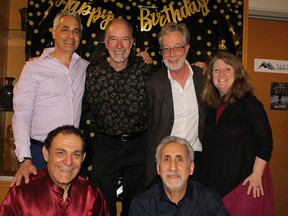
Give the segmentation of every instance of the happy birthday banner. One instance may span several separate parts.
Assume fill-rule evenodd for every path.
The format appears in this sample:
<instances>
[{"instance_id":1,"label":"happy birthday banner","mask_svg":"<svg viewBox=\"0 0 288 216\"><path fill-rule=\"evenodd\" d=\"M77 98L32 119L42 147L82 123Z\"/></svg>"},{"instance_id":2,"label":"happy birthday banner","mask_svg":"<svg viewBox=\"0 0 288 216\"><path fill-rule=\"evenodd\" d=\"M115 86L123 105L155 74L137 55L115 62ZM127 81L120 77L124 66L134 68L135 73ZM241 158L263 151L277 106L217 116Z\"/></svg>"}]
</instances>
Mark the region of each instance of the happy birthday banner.
<instances>
[{"instance_id":1,"label":"happy birthday banner","mask_svg":"<svg viewBox=\"0 0 288 216\"><path fill-rule=\"evenodd\" d=\"M77 51L82 57L90 61L94 61L106 53L105 46L103 42L104 36L104 30L109 22L114 18L122 17L126 19L132 24L134 33L133 34L135 40L132 50L132 55L140 51L147 50L154 60L153 64L160 65L161 59L159 52L159 45L157 39L157 35L163 25L168 22L185 23L190 30L191 35L190 50L187 60L194 61L207 61L215 53L220 50L227 50L241 57L242 52L243 16L244 0L193 0L170 1L166 0L124 0L120 1L112 0L88 0L84 1L66 0L30 0L28 3L28 20L26 40L26 58L40 55L45 47L53 46L53 40L51 35L53 20L58 12L68 10L76 12L80 14L84 28L80 46Z\"/></svg>"}]
</instances>

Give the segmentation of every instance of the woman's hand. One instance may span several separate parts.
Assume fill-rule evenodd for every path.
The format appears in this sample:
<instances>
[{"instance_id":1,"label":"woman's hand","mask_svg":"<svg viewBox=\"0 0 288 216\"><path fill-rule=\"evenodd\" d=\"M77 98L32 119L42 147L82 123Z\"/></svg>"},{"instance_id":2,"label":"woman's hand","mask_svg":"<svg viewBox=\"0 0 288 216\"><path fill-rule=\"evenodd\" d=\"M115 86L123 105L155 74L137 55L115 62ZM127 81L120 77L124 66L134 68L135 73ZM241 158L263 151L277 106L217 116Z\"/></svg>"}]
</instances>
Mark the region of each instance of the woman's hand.
<instances>
[{"instance_id":1,"label":"woman's hand","mask_svg":"<svg viewBox=\"0 0 288 216\"><path fill-rule=\"evenodd\" d=\"M262 183L262 178L264 171L265 168L268 162L256 156L255 162L254 163L253 170L252 174L245 179L242 185L250 184L248 186L247 195L250 195L251 191L254 198L260 197L260 195L264 196L264 191Z\"/></svg>"},{"instance_id":2,"label":"woman's hand","mask_svg":"<svg viewBox=\"0 0 288 216\"><path fill-rule=\"evenodd\" d=\"M249 184L248 186L247 195L250 195L251 191L254 198L260 197L260 195L264 196L264 190L262 184L262 175L255 173L254 172L244 180L243 185Z\"/></svg>"}]
</instances>

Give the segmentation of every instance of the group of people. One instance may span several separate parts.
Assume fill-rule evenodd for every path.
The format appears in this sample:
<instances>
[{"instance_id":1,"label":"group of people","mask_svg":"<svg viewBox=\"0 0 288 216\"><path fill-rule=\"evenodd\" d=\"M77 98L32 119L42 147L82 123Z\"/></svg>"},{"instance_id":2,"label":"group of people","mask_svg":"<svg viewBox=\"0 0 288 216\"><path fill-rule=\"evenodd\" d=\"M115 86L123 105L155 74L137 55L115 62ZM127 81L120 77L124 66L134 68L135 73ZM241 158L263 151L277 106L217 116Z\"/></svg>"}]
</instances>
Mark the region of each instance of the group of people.
<instances>
[{"instance_id":1,"label":"group of people","mask_svg":"<svg viewBox=\"0 0 288 216\"><path fill-rule=\"evenodd\" d=\"M142 57L132 56L130 52L134 41L131 25L123 19L114 19L107 25L104 41L109 54L94 62L88 62L75 53L80 41L83 28L80 18L77 14L66 11L58 14L54 20L52 34L55 41L55 47L45 49L41 57L25 64L14 92L14 115L12 121L16 149L15 153L21 164L11 184L11 188L1 206L0 215L26 215L35 215L42 211L49 212L36 197L32 199L33 205L25 199L34 194L33 185L37 188L44 179L41 195L49 197L49 211L55 214L61 210L63 215L74 215L70 212L88 212L92 215L116 215L116 193L119 176L123 177L122 215L274 215L272 183L268 165L273 147L272 134L269 122L262 103L253 95L251 82L240 60L234 55L227 52L220 52L213 57L204 76L202 69L189 63L186 59L190 46L190 33L185 24L167 23L161 28L158 39L164 65L161 70L155 70L152 64L147 64L147 56ZM85 157L83 140L78 130L81 114L82 99L88 106L95 123L95 143L93 143L93 159L91 180L97 187L77 175ZM19 210L21 205L28 206L23 210ZM73 199L74 194L78 194L79 198ZM52 192L57 192L57 199ZM19 200L15 198L20 194Z\"/></svg>"}]
</instances>

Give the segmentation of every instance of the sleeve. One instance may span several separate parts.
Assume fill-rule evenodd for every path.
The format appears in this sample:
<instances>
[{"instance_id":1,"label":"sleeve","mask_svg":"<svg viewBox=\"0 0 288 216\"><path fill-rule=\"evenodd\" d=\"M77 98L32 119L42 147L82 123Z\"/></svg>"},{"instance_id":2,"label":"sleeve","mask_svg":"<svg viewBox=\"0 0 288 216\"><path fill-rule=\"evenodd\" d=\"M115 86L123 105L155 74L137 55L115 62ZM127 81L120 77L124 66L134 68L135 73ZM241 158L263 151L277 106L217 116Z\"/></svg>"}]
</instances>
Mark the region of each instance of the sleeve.
<instances>
[{"instance_id":1,"label":"sleeve","mask_svg":"<svg viewBox=\"0 0 288 216\"><path fill-rule=\"evenodd\" d=\"M229 214L223 203L223 202L220 196L215 192L208 189L202 194L205 196L201 197L204 199L201 202L203 206L202 205L202 209L206 209L206 213L204 215L224 216L229 216Z\"/></svg>"},{"instance_id":2,"label":"sleeve","mask_svg":"<svg viewBox=\"0 0 288 216\"><path fill-rule=\"evenodd\" d=\"M131 57L132 61L135 61L135 63L137 67L137 68L141 68L142 73L145 74L146 77L148 77L153 73L157 71L157 69L155 65L151 64L147 64L144 62L142 57L138 56L136 57Z\"/></svg>"},{"instance_id":3,"label":"sleeve","mask_svg":"<svg viewBox=\"0 0 288 216\"><path fill-rule=\"evenodd\" d=\"M251 95L248 100L246 108L246 114L247 120L251 127L256 137L256 156L266 161L270 161L271 155L273 148L273 143L272 132L270 124L266 113L263 105L255 96Z\"/></svg>"},{"instance_id":4,"label":"sleeve","mask_svg":"<svg viewBox=\"0 0 288 216\"><path fill-rule=\"evenodd\" d=\"M15 141L16 148L15 153L17 157L31 157L30 146L31 123L34 109L34 105L38 86L38 82L35 80L35 76L33 76L31 69L32 64L27 62L23 69L19 80L16 84L14 88L13 95L14 93L13 100L13 104L14 114L12 118L12 124Z\"/></svg>"},{"instance_id":5,"label":"sleeve","mask_svg":"<svg viewBox=\"0 0 288 216\"><path fill-rule=\"evenodd\" d=\"M141 203L141 202L136 199L134 199L131 203L129 207L129 214L127 215L132 216L144 216L149 215L146 211L144 207Z\"/></svg>"},{"instance_id":6,"label":"sleeve","mask_svg":"<svg viewBox=\"0 0 288 216\"><path fill-rule=\"evenodd\" d=\"M8 192L1 205L0 210L0 216L14 216L21 215L21 211L20 213L21 208L18 201L15 190L14 186L13 188L10 188Z\"/></svg>"},{"instance_id":7,"label":"sleeve","mask_svg":"<svg viewBox=\"0 0 288 216\"><path fill-rule=\"evenodd\" d=\"M102 194L99 189L98 189L95 194L96 194L94 206L93 211L93 215L102 216L108 216L110 215L109 212L108 206L105 199L104 198Z\"/></svg>"},{"instance_id":8,"label":"sleeve","mask_svg":"<svg viewBox=\"0 0 288 216\"><path fill-rule=\"evenodd\" d=\"M145 84L145 106L147 117L148 125L148 129L152 128L150 127L151 125L152 111L151 96L149 92L149 85L146 81Z\"/></svg>"}]
</instances>

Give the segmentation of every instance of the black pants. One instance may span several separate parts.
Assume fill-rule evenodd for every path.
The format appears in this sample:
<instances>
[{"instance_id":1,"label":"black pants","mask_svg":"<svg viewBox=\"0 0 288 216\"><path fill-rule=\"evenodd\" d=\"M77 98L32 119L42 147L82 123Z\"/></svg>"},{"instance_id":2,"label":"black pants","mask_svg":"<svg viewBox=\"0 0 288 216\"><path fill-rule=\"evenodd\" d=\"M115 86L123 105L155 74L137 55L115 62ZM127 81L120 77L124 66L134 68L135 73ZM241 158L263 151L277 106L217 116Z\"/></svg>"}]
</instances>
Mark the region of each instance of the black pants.
<instances>
[{"instance_id":1,"label":"black pants","mask_svg":"<svg viewBox=\"0 0 288 216\"><path fill-rule=\"evenodd\" d=\"M144 170L146 146L146 133L145 133L139 137L132 140L124 141L112 138L102 134L96 134L93 150L93 164L91 176L91 181L95 183L99 187L107 202L111 216L116 216L116 194L118 181L119 177L123 177L122 209L122 216L128 215L129 207L130 203L133 198L144 190Z\"/></svg>"}]
</instances>

